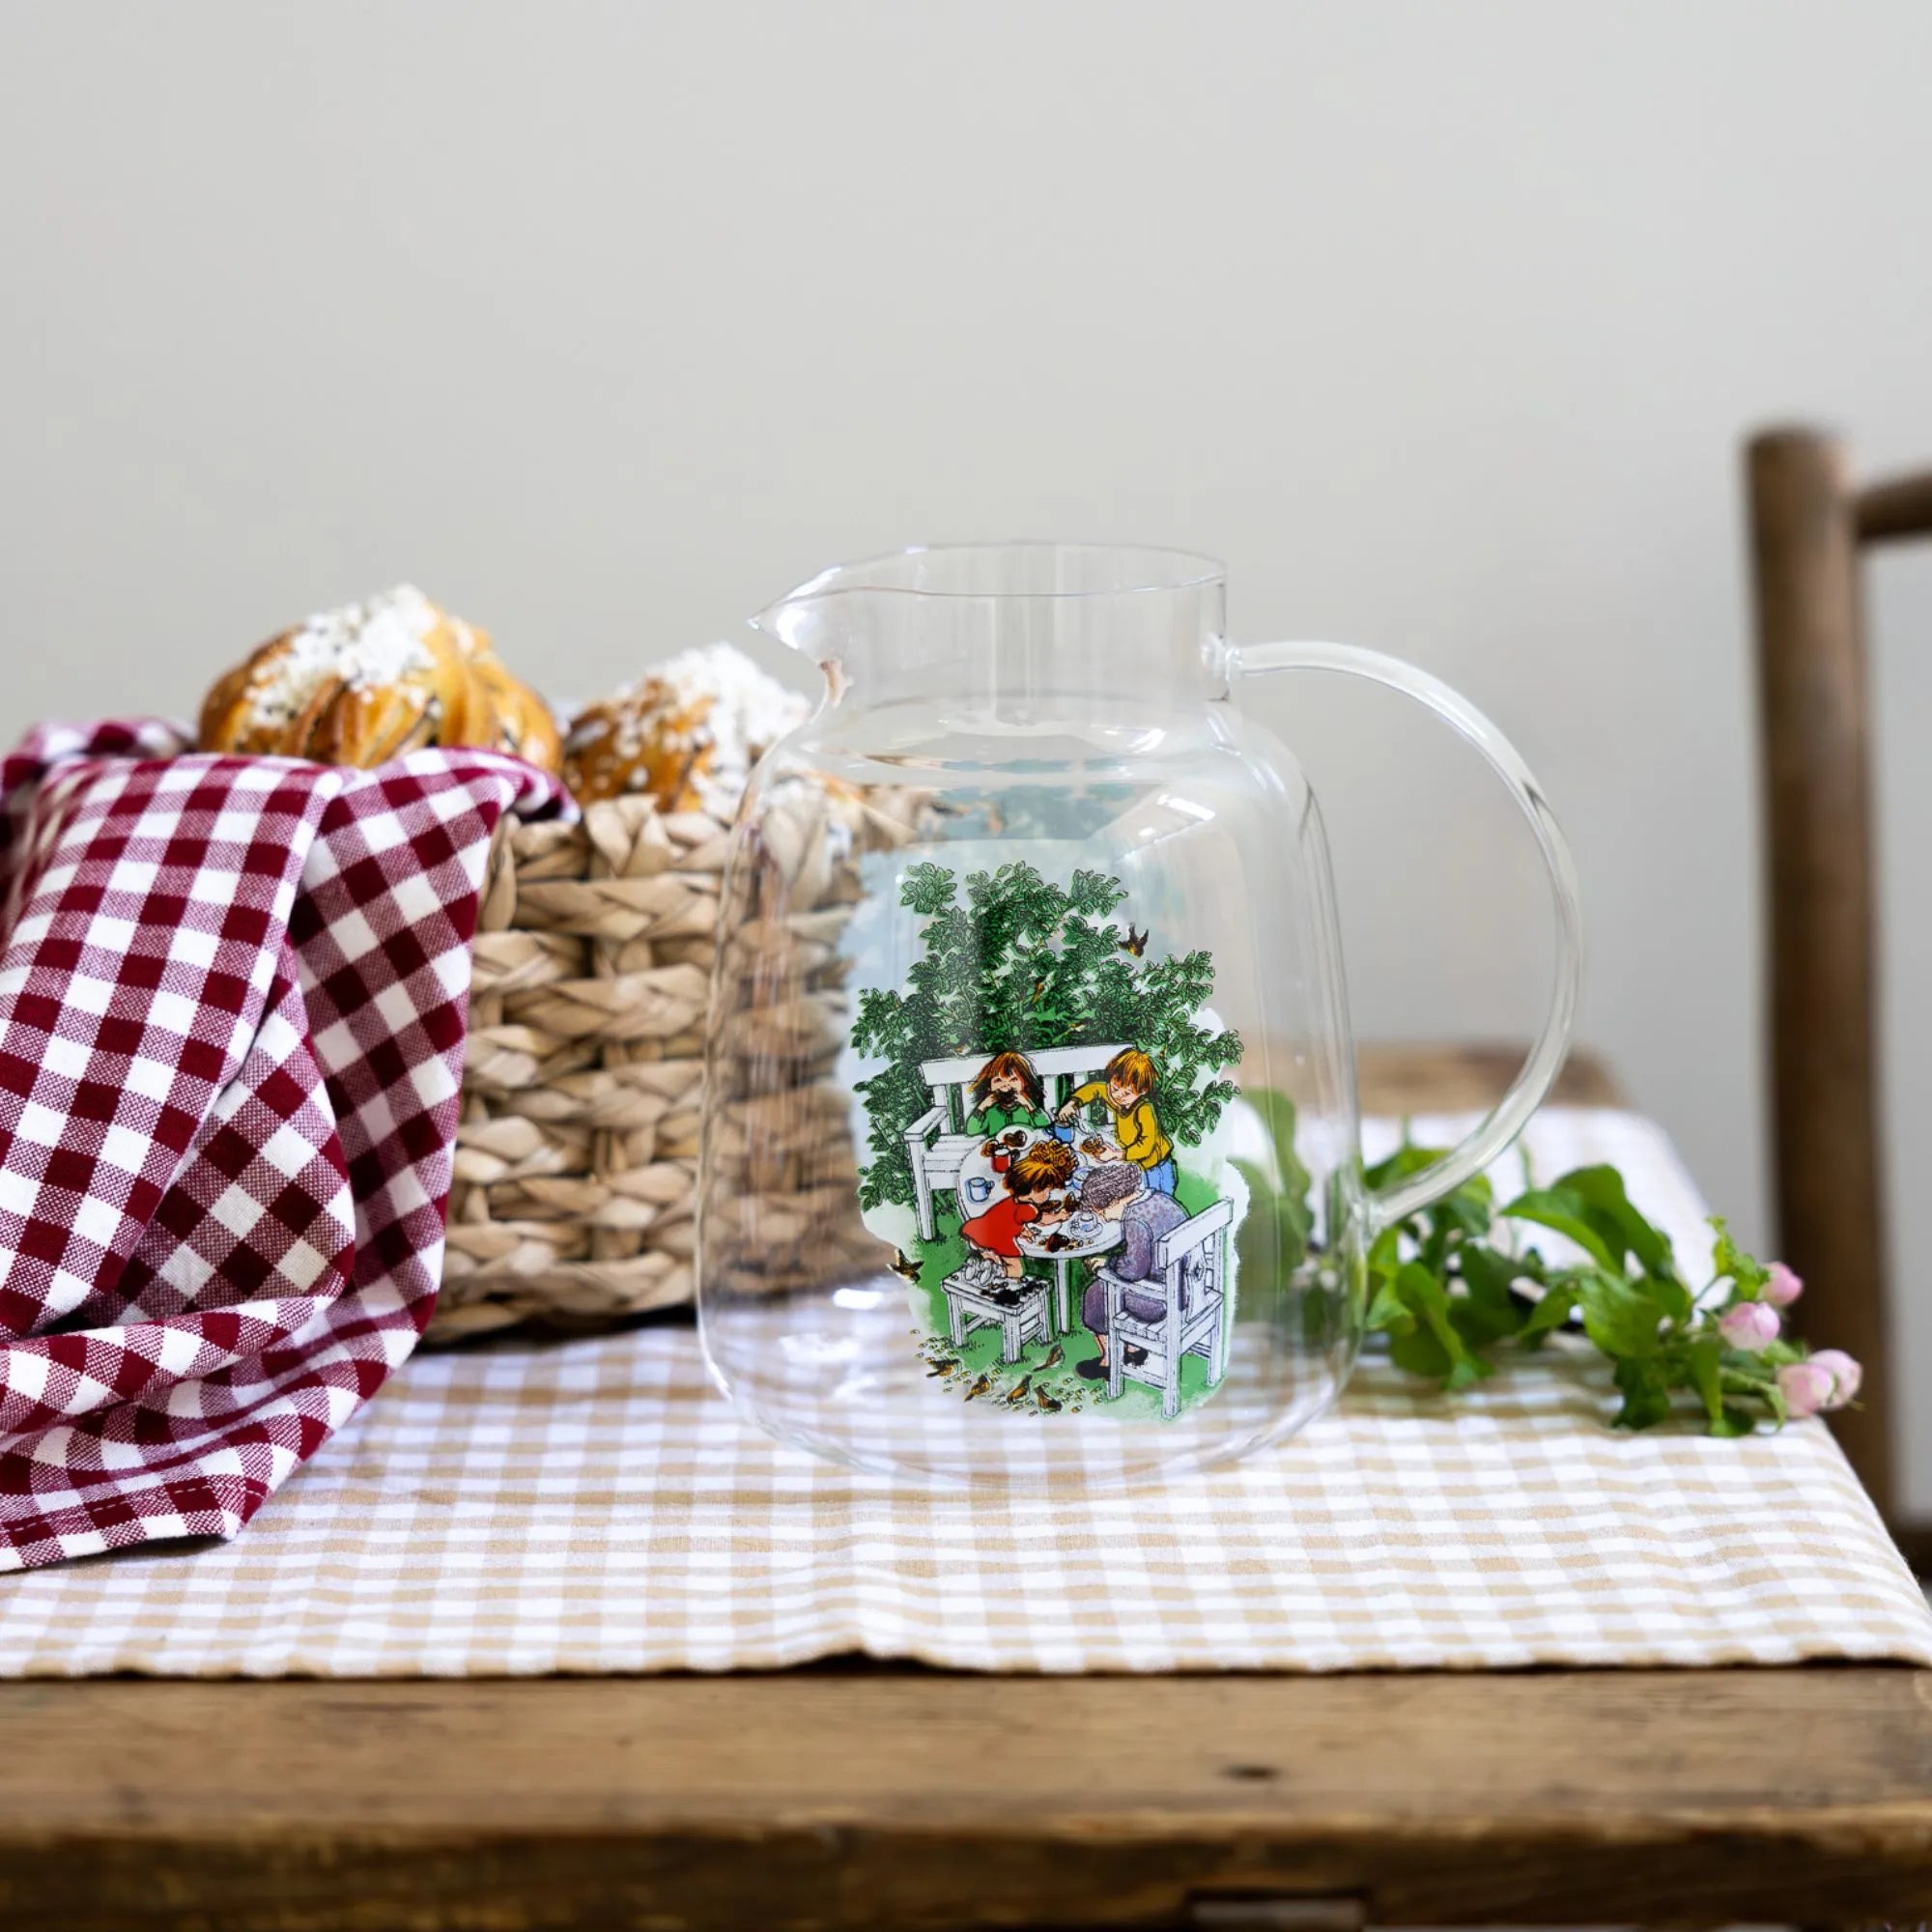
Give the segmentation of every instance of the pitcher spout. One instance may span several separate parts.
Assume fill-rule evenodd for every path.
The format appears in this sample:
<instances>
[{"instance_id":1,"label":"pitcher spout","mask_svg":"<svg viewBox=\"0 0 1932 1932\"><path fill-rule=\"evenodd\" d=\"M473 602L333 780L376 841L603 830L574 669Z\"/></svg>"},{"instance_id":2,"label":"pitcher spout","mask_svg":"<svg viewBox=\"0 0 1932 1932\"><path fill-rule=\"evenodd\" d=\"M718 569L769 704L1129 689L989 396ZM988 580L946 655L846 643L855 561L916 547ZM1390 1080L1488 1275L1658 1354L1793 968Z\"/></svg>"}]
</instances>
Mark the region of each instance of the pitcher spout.
<instances>
[{"instance_id":1,"label":"pitcher spout","mask_svg":"<svg viewBox=\"0 0 1932 1932\"><path fill-rule=\"evenodd\" d=\"M827 703L839 705L853 685L849 666L872 628L859 605L866 592L850 580L857 566L838 565L819 573L753 615L748 621L754 631L813 662L825 679Z\"/></svg>"},{"instance_id":2,"label":"pitcher spout","mask_svg":"<svg viewBox=\"0 0 1932 1932\"><path fill-rule=\"evenodd\" d=\"M823 599L850 592L856 586L847 580L858 565L838 565L822 571L771 603L749 619L751 626L762 635L792 649L815 656L813 639L826 614L818 607Z\"/></svg>"},{"instance_id":3,"label":"pitcher spout","mask_svg":"<svg viewBox=\"0 0 1932 1932\"><path fill-rule=\"evenodd\" d=\"M759 611L750 622L759 633L808 657L824 670L835 704L855 685L867 702L942 695L999 714L1048 696L1115 700L1129 691L1142 702L1166 696L1219 695L1225 585L1225 568L1214 559L1168 550L1024 542L919 548L828 568Z\"/></svg>"}]
</instances>

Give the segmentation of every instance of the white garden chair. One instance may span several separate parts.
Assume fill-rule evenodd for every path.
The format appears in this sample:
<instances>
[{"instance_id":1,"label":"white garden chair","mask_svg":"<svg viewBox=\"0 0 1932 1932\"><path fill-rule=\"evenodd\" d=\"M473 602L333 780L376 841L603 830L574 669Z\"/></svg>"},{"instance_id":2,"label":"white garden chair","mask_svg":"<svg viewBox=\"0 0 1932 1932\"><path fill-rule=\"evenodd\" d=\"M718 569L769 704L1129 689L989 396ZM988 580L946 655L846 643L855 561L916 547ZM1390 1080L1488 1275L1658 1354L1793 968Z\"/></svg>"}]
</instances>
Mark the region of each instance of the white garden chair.
<instances>
[{"instance_id":1,"label":"white garden chair","mask_svg":"<svg viewBox=\"0 0 1932 1932\"><path fill-rule=\"evenodd\" d=\"M955 1188L964 1158L980 1137L965 1132L965 1122L972 1108L970 1088L991 1055L980 1053L969 1056L931 1060L921 1064L921 1076L932 1093L934 1104L906 1130L905 1139L915 1185L920 1238L929 1241L935 1238L934 1196ZM1057 1083L1066 1082L1067 1091L1100 1075L1111 1059L1123 1048L1116 1043L1029 1051L1027 1056L1042 1079L1050 1110L1065 1102Z\"/></svg>"},{"instance_id":2,"label":"white garden chair","mask_svg":"<svg viewBox=\"0 0 1932 1932\"><path fill-rule=\"evenodd\" d=\"M1049 1285L1039 1280L1009 1280L1002 1271L978 1268L971 1262L942 1284L947 1297L951 1338L955 1349L962 1346L973 1329L981 1325L997 1326L1002 1333L1002 1361L1009 1365L1016 1364L1027 1342L1053 1339Z\"/></svg>"},{"instance_id":3,"label":"white garden chair","mask_svg":"<svg viewBox=\"0 0 1932 1932\"><path fill-rule=\"evenodd\" d=\"M1172 1419L1179 1411L1182 1359L1190 1352L1206 1357L1208 1386L1217 1385L1225 1371L1226 1233L1233 1220L1233 1205L1222 1199L1167 1233L1155 1244L1154 1268L1145 1280L1125 1283L1103 1267L1097 1279L1105 1287L1109 1399L1119 1398L1127 1377L1161 1389L1163 1415ZM1158 1319L1144 1321L1126 1310L1122 1299L1130 1290L1159 1297L1164 1307ZM1132 1368L1125 1362L1128 1346L1146 1350L1146 1360Z\"/></svg>"}]
</instances>

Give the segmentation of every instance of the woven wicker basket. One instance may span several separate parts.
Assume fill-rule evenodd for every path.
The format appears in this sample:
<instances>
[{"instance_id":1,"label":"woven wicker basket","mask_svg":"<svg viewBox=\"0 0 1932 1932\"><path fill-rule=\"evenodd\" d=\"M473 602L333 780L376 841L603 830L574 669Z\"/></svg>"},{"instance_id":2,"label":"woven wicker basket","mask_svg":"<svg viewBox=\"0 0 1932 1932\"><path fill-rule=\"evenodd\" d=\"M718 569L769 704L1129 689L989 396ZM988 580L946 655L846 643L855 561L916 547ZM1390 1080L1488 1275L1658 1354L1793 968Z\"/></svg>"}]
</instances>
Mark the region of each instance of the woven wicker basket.
<instances>
[{"instance_id":1,"label":"woven wicker basket","mask_svg":"<svg viewBox=\"0 0 1932 1932\"><path fill-rule=\"evenodd\" d=\"M640 795L589 806L578 825L504 823L493 848L475 944L469 1031L443 1286L428 1339L448 1342L524 1321L583 1330L693 1297L694 1204L707 1006L720 924L720 890L729 827L700 812L667 814ZM737 942L758 930L760 879L785 914L777 945L800 996L783 1058L762 1057L824 1117L818 1159L845 1134L845 1102L831 1071L848 1025L837 939L860 894L860 858L909 838L917 804L906 794L884 800L806 800L778 850L761 849L740 878L753 899L731 910ZM766 1240L794 1206L803 1232L825 1176L789 1172L763 1204ZM755 1108L770 1098L750 1093L730 1104Z\"/></svg>"}]
</instances>

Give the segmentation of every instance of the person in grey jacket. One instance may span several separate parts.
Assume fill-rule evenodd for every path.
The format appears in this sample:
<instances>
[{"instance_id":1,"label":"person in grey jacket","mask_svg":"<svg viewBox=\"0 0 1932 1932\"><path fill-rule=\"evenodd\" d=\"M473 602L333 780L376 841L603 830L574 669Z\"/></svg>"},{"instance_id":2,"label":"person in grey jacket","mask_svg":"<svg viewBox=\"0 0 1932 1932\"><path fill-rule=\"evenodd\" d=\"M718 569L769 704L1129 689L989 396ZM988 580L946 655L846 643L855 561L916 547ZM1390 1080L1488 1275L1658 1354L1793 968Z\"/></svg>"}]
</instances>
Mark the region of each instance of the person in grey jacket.
<instances>
[{"instance_id":1,"label":"person in grey jacket","mask_svg":"<svg viewBox=\"0 0 1932 1932\"><path fill-rule=\"evenodd\" d=\"M1086 1173L1078 1194L1080 1208L1121 1224L1122 1243L1104 1257L1103 1265L1116 1279L1128 1283L1143 1281L1154 1272L1154 1255L1160 1237L1189 1218L1173 1195L1149 1188L1145 1169L1124 1160L1094 1167ZM1078 1364L1078 1374L1089 1379L1103 1379L1108 1374L1107 1284L1096 1278L1085 1291L1081 1311L1083 1322L1098 1339L1099 1356ZM1158 1321L1166 1308L1163 1295L1128 1287L1121 1297L1123 1310L1139 1321ZM1124 1361L1131 1366L1145 1360L1145 1350L1130 1346Z\"/></svg>"}]
</instances>

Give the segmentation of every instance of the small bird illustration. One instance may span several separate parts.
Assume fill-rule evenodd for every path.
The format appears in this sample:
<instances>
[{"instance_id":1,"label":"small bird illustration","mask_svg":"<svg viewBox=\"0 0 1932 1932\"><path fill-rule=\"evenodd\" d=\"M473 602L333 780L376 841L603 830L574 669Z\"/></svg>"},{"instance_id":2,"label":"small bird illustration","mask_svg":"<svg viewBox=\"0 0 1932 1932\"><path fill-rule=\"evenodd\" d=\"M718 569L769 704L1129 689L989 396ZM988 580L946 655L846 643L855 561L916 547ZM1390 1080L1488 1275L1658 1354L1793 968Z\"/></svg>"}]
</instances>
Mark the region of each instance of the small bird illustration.
<instances>
[{"instance_id":1,"label":"small bird illustration","mask_svg":"<svg viewBox=\"0 0 1932 1932\"><path fill-rule=\"evenodd\" d=\"M1117 941L1118 948L1137 959L1144 955L1150 933L1146 930L1137 930L1129 921L1127 935Z\"/></svg>"},{"instance_id":2,"label":"small bird illustration","mask_svg":"<svg viewBox=\"0 0 1932 1932\"><path fill-rule=\"evenodd\" d=\"M1056 1343L1037 1367L1037 1374L1044 1374L1060 1366L1065 1360L1064 1349Z\"/></svg>"},{"instance_id":3,"label":"small bird illustration","mask_svg":"<svg viewBox=\"0 0 1932 1932\"><path fill-rule=\"evenodd\" d=\"M902 1249L895 1248L895 1257L891 1264L893 1271L908 1281L917 1282L921 1277L921 1263L906 1256Z\"/></svg>"},{"instance_id":4,"label":"small bird illustration","mask_svg":"<svg viewBox=\"0 0 1932 1932\"><path fill-rule=\"evenodd\" d=\"M1060 1412L1064 1407L1065 1404L1052 1396L1043 1387L1035 1389L1035 1400L1039 1409L1047 1413Z\"/></svg>"},{"instance_id":5,"label":"small bird illustration","mask_svg":"<svg viewBox=\"0 0 1932 1932\"><path fill-rule=\"evenodd\" d=\"M1024 1402L1032 1382L1032 1374L1027 1374L1013 1387L1005 1393L1004 1400L1009 1406L1017 1406Z\"/></svg>"},{"instance_id":6,"label":"small bird illustration","mask_svg":"<svg viewBox=\"0 0 1932 1932\"><path fill-rule=\"evenodd\" d=\"M965 1393L964 1400L969 1401L988 1394L993 1387L993 1379L990 1374L982 1374Z\"/></svg>"}]
</instances>

